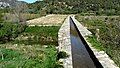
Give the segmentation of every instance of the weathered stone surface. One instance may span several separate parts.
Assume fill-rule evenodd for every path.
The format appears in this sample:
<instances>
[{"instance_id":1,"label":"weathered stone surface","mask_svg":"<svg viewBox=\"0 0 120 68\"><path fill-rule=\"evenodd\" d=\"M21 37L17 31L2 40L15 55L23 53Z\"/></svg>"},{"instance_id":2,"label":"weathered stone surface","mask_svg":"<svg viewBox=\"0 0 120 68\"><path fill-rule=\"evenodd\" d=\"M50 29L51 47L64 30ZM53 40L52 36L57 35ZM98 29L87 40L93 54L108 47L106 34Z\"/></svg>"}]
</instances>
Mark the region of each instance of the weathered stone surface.
<instances>
[{"instance_id":1,"label":"weathered stone surface","mask_svg":"<svg viewBox=\"0 0 120 68\"><path fill-rule=\"evenodd\" d=\"M63 64L64 68L73 68L72 63L72 59L71 48L70 35L70 29L69 16L68 16L63 24L60 29L58 33L58 38L59 48L58 46L59 50L59 51L63 51L67 53L67 54L70 56L64 59L60 59L59 61L63 62Z\"/></svg>"}]
</instances>

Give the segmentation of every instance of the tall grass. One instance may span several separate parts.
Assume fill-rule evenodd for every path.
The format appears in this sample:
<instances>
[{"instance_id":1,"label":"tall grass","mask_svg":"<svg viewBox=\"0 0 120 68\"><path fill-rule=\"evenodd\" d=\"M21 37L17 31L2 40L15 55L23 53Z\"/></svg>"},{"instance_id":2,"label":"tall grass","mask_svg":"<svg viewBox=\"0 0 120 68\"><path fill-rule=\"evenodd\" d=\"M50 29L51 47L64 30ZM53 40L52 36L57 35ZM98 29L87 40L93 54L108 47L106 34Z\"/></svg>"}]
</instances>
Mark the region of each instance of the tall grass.
<instances>
[{"instance_id":1,"label":"tall grass","mask_svg":"<svg viewBox=\"0 0 120 68\"><path fill-rule=\"evenodd\" d=\"M23 67L21 68L56 68L54 67L59 66L59 64L56 58L57 56L57 51L54 46L48 46L47 48L45 47L35 45L31 47L31 48L23 46L24 47L23 49L27 51L22 51L22 49L23 48L19 47L19 50L10 49L6 49L4 48L0 49L2 54L3 54L4 59L2 59L1 53L0 56L0 68L17 68L15 67L19 68Z\"/></svg>"}]
</instances>

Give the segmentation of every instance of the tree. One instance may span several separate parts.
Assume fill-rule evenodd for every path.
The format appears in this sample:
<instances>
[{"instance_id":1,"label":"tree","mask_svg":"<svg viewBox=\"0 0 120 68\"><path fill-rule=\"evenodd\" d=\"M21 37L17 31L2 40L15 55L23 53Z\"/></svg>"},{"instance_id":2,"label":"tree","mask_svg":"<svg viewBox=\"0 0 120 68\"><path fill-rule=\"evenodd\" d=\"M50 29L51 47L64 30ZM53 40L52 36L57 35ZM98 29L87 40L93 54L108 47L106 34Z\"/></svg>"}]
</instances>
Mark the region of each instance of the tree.
<instances>
[{"instance_id":1,"label":"tree","mask_svg":"<svg viewBox=\"0 0 120 68\"><path fill-rule=\"evenodd\" d=\"M1 22L3 15L0 11L0 22Z\"/></svg>"},{"instance_id":2,"label":"tree","mask_svg":"<svg viewBox=\"0 0 120 68\"><path fill-rule=\"evenodd\" d=\"M13 4L11 4L10 10L10 14L14 15L18 20L17 22L21 24L25 24L26 22L27 16L26 16L29 12L28 11L28 7L26 3L20 2L13 2Z\"/></svg>"}]
</instances>

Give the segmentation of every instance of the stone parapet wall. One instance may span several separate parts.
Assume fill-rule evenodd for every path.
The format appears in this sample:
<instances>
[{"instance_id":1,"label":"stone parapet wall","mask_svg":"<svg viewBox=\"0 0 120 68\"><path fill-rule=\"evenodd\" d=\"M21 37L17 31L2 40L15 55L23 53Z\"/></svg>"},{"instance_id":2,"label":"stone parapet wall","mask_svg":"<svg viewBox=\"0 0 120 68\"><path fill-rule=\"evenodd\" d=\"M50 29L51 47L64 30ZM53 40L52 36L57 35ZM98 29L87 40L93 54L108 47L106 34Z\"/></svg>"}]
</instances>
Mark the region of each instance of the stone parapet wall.
<instances>
[{"instance_id":1,"label":"stone parapet wall","mask_svg":"<svg viewBox=\"0 0 120 68\"><path fill-rule=\"evenodd\" d=\"M58 33L58 39L59 47L58 45L59 51L63 51L67 53L67 54L70 56L64 59L60 59L61 62L62 60L64 68L73 68L72 63L72 59L71 48L70 35L70 27L69 18L71 17L68 16L61 27Z\"/></svg>"}]
</instances>

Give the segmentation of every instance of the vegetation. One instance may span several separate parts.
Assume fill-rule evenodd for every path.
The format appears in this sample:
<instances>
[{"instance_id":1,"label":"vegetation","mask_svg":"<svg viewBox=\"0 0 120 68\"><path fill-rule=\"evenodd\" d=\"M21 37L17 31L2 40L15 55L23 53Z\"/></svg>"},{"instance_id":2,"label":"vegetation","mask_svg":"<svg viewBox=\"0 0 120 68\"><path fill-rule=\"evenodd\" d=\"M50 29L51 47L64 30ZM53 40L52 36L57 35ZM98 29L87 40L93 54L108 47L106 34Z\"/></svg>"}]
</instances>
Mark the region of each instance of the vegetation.
<instances>
[{"instance_id":1,"label":"vegetation","mask_svg":"<svg viewBox=\"0 0 120 68\"><path fill-rule=\"evenodd\" d=\"M6 8L4 5L6 4L3 4L2 8L0 4L0 13L5 15L2 17L3 21L8 22L17 22L21 24L22 22L22 24L26 24L26 20L28 20L36 18L43 16L44 15L29 13L32 11L28 8L28 4L22 1L21 2L16 0L9 0L11 1L7 0L4 0L0 1L3 2L10 5L11 6L6 5Z\"/></svg>"},{"instance_id":2,"label":"vegetation","mask_svg":"<svg viewBox=\"0 0 120 68\"><path fill-rule=\"evenodd\" d=\"M9 22L3 22L1 23L0 24L0 43L5 43L9 41L13 40L17 37L19 33L23 32L25 28L26 27L20 24L17 24Z\"/></svg>"},{"instance_id":3,"label":"vegetation","mask_svg":"<svg viewBox=\"0 0 120 68\"><path fill-rule=\"evenodd\" d=\"M28 68L57 68L61 67L58 65L61 64L57 61L56 57L57 55L57 51L54 46L42 47L44 46L38 45L31 45L31 48L30 46L20 45L16 47L17 49L18 50L14 49L6 49L4 48L0 49L1 50L1 54L3 54L3 59L1 55L0 56L0 67L3 68L17 68L15 67L19 68L23 67ZM12 44L11 46L13 46Z\"/></svg>"},{"instance_id":4,"label":"vegetation","mask_svg":"<svg viewBox=\"0 0 120 68\"><path fill-rule=\"evenodd\" d=\"M58 26L36 26L32 27L26 27L26 28L23 33L19 34L17 38L10 42L5 44L1 44L0 47L0 67L4 68L8 68L12 67L13 68L17 67L19 68L23 67L32 68L60 68L62 67L60 62L57 60L58 54L58 52L56 48L55 49L55 44L56 46L58 42L57 41L57 33L60 27Z\"/></svg>"},{"instance_id":5,"label":"vegetation","mask_svg":"<svg viewBox=\"0 0 120 68\"><path fill-rule=\"evenodd\" d=\"M38 27L40 26L36 26L32 27L27 27L25 31L16 39L15 40L13 43L22 43L23 45L23 43L27 45L28 45L31 44L29 45L34 44L49 45L54 45L58 46L58 44L57 33L60 27L61 26L44 26Z\"/></svg>"},{"instance_id":6,"label":"vegetation","mask_svg":"<svg viewBox=\"0 0 120 68\"><path fill-rule=\"evenodd\" d=\"M60 62L58 60L58 50L54 47L59 45L58 44L57 34L60 27L61 26L43 26L39 27L39 26L30 27L26 26L26 20L28 20L36 18L47 14L40 13L42 14L35 14L30 12L30 10L28 13L27 5L22 3L14 3L13 1L13 5L10 6L12 7L7 7L3 9L0 9L1 10L0 13L0 68L35 68L62 68L62 66Z\"/></svg>"},{"instance_id":7,"label":"vegetation","mask_svg":"<svg viewBox=\"0 0 120 68\"><path fill-rule=\"evenodd\" d=\"M3 19L4 17L4 21L7 22L18 22L18 18L13 14L9 13L5 13ZM28 13L25 13L21 14L22 17L26 19L27 20L25 21L30 20L41 17L43 15L37 14L32 14Z\"/></svg>"},{"instance_id":8,"label":"vegetation","mask_svg":"<svg viewBox=\"0 0 120 68\"><path fill-rule=\"evenodd\" d=\"M105 49L102 44L98 41L97 41L96 37L92 35L93 36L88 36L88 39L87 39L92 45L94 47L99 51L101 51L105 50Z\"/></svg>"},{"instance_id":9,"label":"vegetation","mask_svg":"<svg viewBox=\"0 0 120 68\"><path fill-rule=\"evenodd\" d=\"M119 3L120 1L118 0L96 0L98 1L94 0L73 0L75 1L71 0L41 0L43 1L39 0L33 3L31 3L29 4L21 1L21 2L16 1L18 0L7 1L9 0L3 0L1 1L6 2L10 4L11 6L11 8L7 7L4 8L6 9L1 11L8 13L9 12L9 8L11 10L10 12L16 15L16 16L21 22L21 18L24 18L22 17L21 16L22 13L38 14L42 15L51 14L76 14L80 13L82 15L110 15L108 16L113 15L120 15L120 3Z\"/></svg>"},{"instance_id":10,"label":"vegetation","mask_svg":"<svg viewBox=\"0 0 120 68\"><path fill-rule=\"evenodd\" d=\"M0 23L2 20L3 14L0 12Z\"/></svg>"},{"instance_id":11,"label":"vegetation","mask_svg":"<svg viewBox=\"0 0 120 68\"><path fill-rule=\"evenodd\" d=\"M120 15L120 0L73 0L45 0L39 1L39 0L34 3L26 4L28 3L23 2L19 2L16 0L2 0L0 1L8 3L11 5L6 7L5 6L2 10L0 7L0 68L13 68L17 67L19 68L23 67L28 68L57 68L61 67L60 62L59 63L57 59L67 57L66 52L60 52L59 54L55 47L56 46L58 46L57 33L60 26L43 26L39 27L39 26L30 27L26 27L26 20L28 20L42 16L48 14L79 14L82 15L80 16L78 15L76 17L79 21L93 33L93 36L91 36L87 39L93 44L93 46L99 49L100 50L104 50L116 63L120 68L120 57L119 59L120 53L120 26L120 17L107 17L106 15L111 16L112 15ZM87 17L86 16L92 15L105 15L104 17ZM82 16L85 16L85 17L81 17Z\"/></svg>"},{"instance_id":12,"label":"vegetation","mask_svg":"<svg viewBox=\"0 0 120 68\"><path fill-rule=\"evenodd\" d=\"M66 52L62 51L60 51L57 56L57 59L64 58L68 57L69 56Z\"/></svg>"},{"instance_id":13,"label":"vegetation","mask_svg":"<svg viewBox=\"0 0 120 68\"><path fill-rule=\"evenodd\" d=\"M39 17L39 14L32 14L32 16L31 18L29 14L25 12L22 12L23 7L18 9L19 6L23 4L16 4L17 7L14 6L14 8L10 8L7 10L13 10L8 13L4 13L4 8L2 12L0 12L0 68L34 68L62 68L62 66L60 62L59 62L57 58L58 56L58 52L55 46L58 46L57 34L60 27L61 26L45 26L37 27L39 26L31 27L27 27L25 21L31 19L38 17ZM25 16L28 15L27 17Z\"/></svg>"},{"instance_id":14,"label":"vegetation","mask_svg":"<svg viewBox=\"0 0 120 68\"><path fill-rule=\"evenodd\" d=\"M70 14L77 13L81 13L81 15L87 14L98 15L120 15L120 11L119 13L120 7L120 3L119 3L120 1L118 0L96 0L98 1L94 0L88 0L90 1L86 0L73 0L75 1L71 0L44 0L42 1L36 1L35 3L29 4L29 8L33 10L32 13L39 13L43 14L41 13L46 14L44 13L48 14L52 14L53 13L58 14L62 13L60 14Z\"/></svg>"},{"instance_id":15,"label":"vegetation","mask_svg":"<svg viewBox=\"0 0 120 68\"><path fill-rule=\"evenodd\" d=\"M18 34L22 32L23 30L24 32L25 26L24 25L16 23L8 22L4 22L2 18L3 16L2 12L1 14L0 12L0 43L4 43L12 40L16 38Z\"/></svg>"},{"instance_id":16,"label":"vegetation","mask_svg":"<svg viewBox=\"0 0 120 68\"><path fill-rule=\"evenodd\" d=\"M75 17L86 27L93 33L93 36L91 37L89 37L89 41L93 44L93 46L101 50L103 50L117 63L120 68L120 60L119 55L120 57L120 51L119 53L120 49L120 38L119 40L120 36L120 26L119 28L120 24L119 21L120 21L119 17L114 17L110 16L112 17L106 17L108 16L104 17L103 15L103 17L99 16L90 18L92 17L86 17L80 18L82 17L78 15L78 16ZM97 33L97 29L99 29L99 33ZM97 38L98 36L98 40Z\"/></svg>"}]
</instances>

